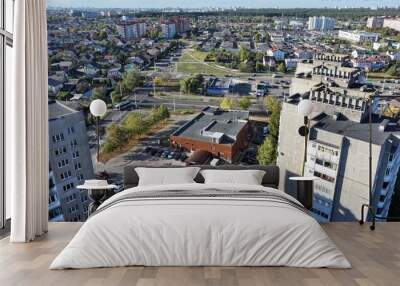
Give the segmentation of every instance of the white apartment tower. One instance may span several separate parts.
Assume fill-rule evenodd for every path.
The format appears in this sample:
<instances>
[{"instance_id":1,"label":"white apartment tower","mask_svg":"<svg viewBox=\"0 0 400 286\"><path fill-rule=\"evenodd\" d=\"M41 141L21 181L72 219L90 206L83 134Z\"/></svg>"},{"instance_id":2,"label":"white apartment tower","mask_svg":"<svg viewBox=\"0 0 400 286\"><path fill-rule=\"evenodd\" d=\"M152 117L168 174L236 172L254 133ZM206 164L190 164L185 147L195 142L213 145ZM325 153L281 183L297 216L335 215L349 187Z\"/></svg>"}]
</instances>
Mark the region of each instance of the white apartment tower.
<instances>
[{"instance_id":1,"label":"white apartment tower","mask_svg":"<svg viewBox=\"0 0 400 286\"><path fill-rule=\"evenodd\" d=\"M333 30L335 27L335 23L336 23L335 19L329 17L321 16L313 16L315 17L310 17L308 23L308 29L311 30L324 31Z\"/></svg>"},{"instance_id":2,"label":"white apartment tower","mask_svg":"<svg viewBox=\"0 0 400 286\"><path fill-rule=\"evenodd\" d=\"M135 20L125 20L121 21L117 24L117 30L119 35L126 40L130 40L140 38L146 33L146 24L143 22Z\"/></svg>"},{"instance_id":3,"label":"white apartment tower","mask_svg":"<svg viewBox=\"0 0 400 286\"><path fill-rule=\"evenodd\" d=\"M85 179L90 179L94 177L93 168L88 142L86 127L83 113L70 108L54 100L49 100L49 221L86 221L89 202L87 191L76 189L77 186L83 184Z\"/></svg>"}]
</instances>

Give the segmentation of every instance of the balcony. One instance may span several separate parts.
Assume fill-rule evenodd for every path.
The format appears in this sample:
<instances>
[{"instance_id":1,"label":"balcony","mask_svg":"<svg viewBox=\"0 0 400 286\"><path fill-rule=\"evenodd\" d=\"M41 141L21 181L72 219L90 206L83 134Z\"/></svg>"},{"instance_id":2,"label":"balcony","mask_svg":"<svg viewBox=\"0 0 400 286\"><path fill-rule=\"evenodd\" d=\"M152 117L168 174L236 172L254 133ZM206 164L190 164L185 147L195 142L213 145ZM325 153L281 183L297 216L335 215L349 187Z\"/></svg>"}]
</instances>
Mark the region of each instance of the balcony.
<instances>
[{"instance_id":1,"label":"balcony","mask_svg":"<svg viewBox=\"0 0 400 286\"><path fill-rule=\"evenodd\" d=\"M61 214L57 216L52 218L53 219L49 219L50 222L64 222L64 218L62 214Z\"/></svg>"},{"instance_id":2,"label":"balcony","mask_svg":"<svg viewBox=\"0 0 400 286\"><path fill-rule=\"evenodd\" d=\"M55 200L54 202L49 203L48 207L50 211L51 210L52 210L56 208L60 207L60 202L59 200Z\"/></svg>"}]
</instances>

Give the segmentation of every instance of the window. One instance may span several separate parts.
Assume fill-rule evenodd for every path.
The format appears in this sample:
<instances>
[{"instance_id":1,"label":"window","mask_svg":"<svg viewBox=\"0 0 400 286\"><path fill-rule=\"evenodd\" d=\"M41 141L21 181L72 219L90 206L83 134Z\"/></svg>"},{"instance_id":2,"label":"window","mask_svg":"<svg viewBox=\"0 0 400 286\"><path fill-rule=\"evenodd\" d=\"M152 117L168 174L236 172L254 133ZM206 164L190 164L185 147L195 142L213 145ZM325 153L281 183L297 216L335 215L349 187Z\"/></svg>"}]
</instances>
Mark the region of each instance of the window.
<instances>
[{"instance_id":1,"label":"window","mask_svg":"<svg viewBox=\"0 0 400 286\"><path fill-rule=\"evenodd\" d=\"M75 170L78 170L82 168L81 165L81 163L80 162L76 162L75 165Z\"/></svg>"},{"instance_id":2,"label":"window","mask_svg":"<svg viewBox=\"0 0 400 286\"><path fill-rule=\"evenodd\" d=\"M6 189L4 185L4 156L5 152L4 147L4 141L5 137L4 133L5 129L5 107L5 100L9 95L11 91L11 87L9 84L11 81L10 74L11 76L12 58L11 54L13 45L13 26L14 4L14 0L0 0L0 120L0 194L0 228L5 227L5 222L10 216L10 195L6 193Z\"/></svg>"},{"instance_id":3,"label":"window","mask_svg":"<svg viewBox=\"0 0 400 286\"><path fill-rule=\"evenodd\" d=\"M314 172L314 176L318 177L326 181L333 183L335 180L336 179L332 177L322 173L315 171Z\"/></svg>"},{"instance_id":4,"label":"window","mask_svg":"<svg viewBox=\"0 0 400 286\"><path fill-rule=\"evenodd\" d=\"M64 147L60 147L54 150L54 152L55 156L59 156L66 153L67 151L67 150L66 146L62 146Z\"/></svg>"}]
</instances>

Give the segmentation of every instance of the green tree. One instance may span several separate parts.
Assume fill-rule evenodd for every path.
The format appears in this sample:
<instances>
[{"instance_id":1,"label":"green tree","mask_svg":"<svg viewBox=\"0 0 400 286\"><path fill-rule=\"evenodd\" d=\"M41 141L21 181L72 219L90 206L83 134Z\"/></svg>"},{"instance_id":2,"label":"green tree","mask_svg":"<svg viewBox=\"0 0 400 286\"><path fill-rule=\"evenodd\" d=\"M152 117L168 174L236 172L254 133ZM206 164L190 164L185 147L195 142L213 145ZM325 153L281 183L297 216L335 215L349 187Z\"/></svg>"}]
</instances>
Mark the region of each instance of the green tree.
<instances>
[{"instance_id":1,"label":"green tree","mask_svg":"<svg viewBox=\"0 0 400 286\"><path fill-rule=\"evenodd\" d=\"M119 91L115 90L111 92L111 96L112 104L115 105L121 102L122 101L122 97Z\"/></svg>"},{"instance_id":2,"label":"green tree","mask_svg":"<svg viewBox=\"0 0 400 286\"><path fill-rule=\"evenodd\" d=\"M268 136L260 147L259 147L257 155L257 159L260 165L265 165L272 164L276 162L277 154L277 143L272 137Z\"/></svg>"},{"instance_id":3,"label":"green tree","mask_svg":"<svg viewBox=\"0 0 400 286\"><path fill-rule=\"evenodd\" d=\"M196 93L202 88L204 83L204 79L203 75L199 74L196 74L192 76L181 80L180 85L181 91L185 93Z\"/></svg>"},{"instance_id":4,"label":"green tree","mask_svg":"<svg viewBox=\"0 0 400 286\"><path fill-rule=\"evenodd\" d=\"M286 67L284 63L283 62L278 65L277 70L281 73L286 73Z\"/></svg>"},{"instance_id":5,"label":"green tree","mask_svg":"<svg viewBox=\"0 0 400 286\"><path fill-rule=\"evenodd\" d=\"M137 113L130 113L127 117L123 122L122 125L125 131L130 134L130 136L138 134L145 132L148 127L142 115L141 115Z\"/></svg>"},{"instance_id":6,"label":"green tree","mask_svg":"<svg viewBox=\"0 0 400 286\"><path fill-rule=\"evenodd\" d=\"M254 72L254 64L250 62L245 63L241 62L243 63L240 63L239 67L239 71L242 72L246 73L250 73Z\"/></svg>"},{"instance_id":7,"label":"green tree","mask_svg":"<svg viewBox=\"0 0 400 286\"><path fill-rule=\"evenodd\" d=\"M255 42L260 43L262 39L262 35L261 34L257 32L254 37Z\"/></svg>"},{"instance_id":8,"label":"green tree","mask_svg":"<svg viewBox=\"0 0 400 286\"><path fill-rule=\"evenodd\" d=\"M224 97L222 101L220 103L220 108L227 111L234 109L237 105L237 101L233 98L228 97Z\"/></svg>"},{"instance_id":9,"label":"green tree","mask_svg":"<svg viewBox=\"0 0 400 286\"><path fill-rule=\"evenodd\" d=\"M260 165L265 165L275 163L278 154L277 152L279 132L279 122L280 118L281 106L278 100L271 97L267 97L266 101L266 105L269 115L269 134L262 145L258 148L257 159Z\"/></svg>"},{"instance_id":10,"label":"green tree","mask_svg":"<svg viewBox=\"0 0 400 286\"><path fill-rule=\"evenodd\" d=\"M65 101L69 100L72 96L68 91L59 91L56 97L57 99L61 101Z\"/></svg>"},{"instance_id":11,"label":"green tree","mask_svg":"<svg viewBox=\"0 0 400 286\"><path fill-rule=\"evenodd\" d=\"M257 52L255 55L255 60L259 62L263 62L264 55L265 54L261 52Z\"/></svg>"},{"instance_id":12,"label":"green tree","mask_svg":"<svg viewBox=\"0 0 400 286\"><path fill-rule=\"evenodd\" d=\"M246 48L241 46L239 50L239 55L241 63L242 62L249 60L250 54L250 50L249 50Z\"/></svg>"},{"instance_id":13,"label":"green tree","mask_svg":"<svg viewBox=\"0 0 400 286\"><path fill-rule=\"evenodd\" d=\"M106 140L103 149L106 152L111 152L117 149L121 146L126 142L128 138L128 134L127 133L120 125L113 123L107 127L106 132Z\"/></svg>"},{"instance_id":14,"label":"green tree","mask_svg":"<svg viewBox=\"0 0 400 286\"><path fill-rule=\"evenodd\" d=\"M255 70L256 72L260 72L264 71L264 66L262 62L257 61L255 66Z\"/></svg>"},{"instance_id":15,"label":"green tree","mask_svg":"<svg viewBox=\"0 0 400 286\"><path fill-rule=\"evenodd\" d=\"M251 103L250 99L246 96L245 97L241 97L239 101L239 105L242 110L248 110L251 104Z\"/></svg>"},{"instance_id":16,"label":"green tree","mask_svg":"<svg viewBox=\"0 0 400 286\"><path fill-rule=\"evenodd\" d=\"M140 73L136 71L130 71L123 74L122 85L125 91L129 92L133 92L134 88L137 87L142 86L143 82Z\"/></svg>"},{"instance_id":17,"label":"green tree","mask_svg":"<svg viewBox=\"0 0 400 286\"><path fill-rule=\"evenodd\" d=\"M107 101L106 91L104 87L97 87L92 90L91 101L92 99L92 101L96 99L100 99L104 101Z\"/></svg>"}]
</instances>

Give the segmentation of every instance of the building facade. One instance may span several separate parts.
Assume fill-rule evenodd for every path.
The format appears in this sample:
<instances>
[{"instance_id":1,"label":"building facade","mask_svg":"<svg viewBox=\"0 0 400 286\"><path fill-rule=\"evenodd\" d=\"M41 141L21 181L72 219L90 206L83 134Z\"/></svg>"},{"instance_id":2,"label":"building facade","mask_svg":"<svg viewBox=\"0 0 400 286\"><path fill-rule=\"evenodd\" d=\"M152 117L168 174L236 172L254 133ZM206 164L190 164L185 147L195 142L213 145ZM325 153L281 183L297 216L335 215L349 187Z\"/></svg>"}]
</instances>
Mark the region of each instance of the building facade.
<instances>
[{"instance_id":1,"label":"building facade","mask_svg":"<svg viewBox=\"0 0 400 286\"><path fill-rule=\"evenodd\" d=\"M313 16L315 17L310 17L308 23L308 30L312 30L323 31L333 30L335 27L336 22L335 19L328 17L323 16L319 17L317 16Z\"/></svg>"},{"instance_id":2,"label":"building facade","mask_svg":"<svg viewBox=\"0 0 400 286\"><path fill-rule=\"evenodd\" d=\"M373 29L382 28L384 23L385 18L383 17L369 17L367 21L367 27Z\"/></svg>"},{"instance_id":3,"label":"building facade","mask_svg":"<svg viewBox=\"0 0 400 286\"><path fill-rule=\"evenodd\" d=\"M374 42L378 41L380 37L380 33L373 33L361 31L348 31L340 30L338 36L341 39L348 40L348 41L360 43L361 42Z\"/></svg>"},{"instance_id":4,"label":"building facade","mask_svg":"<svg viewBox=\"0 0 400 286\"><path fill-rule=\"evenodd\" d=\"M282 105L277 163L281 170L281 188L295 194L296 185L288 179L292 176L302 175L304 152L304 137L299 136L297 129L303 125L303 118L297 111L297 104L304 99L313 101L313 113L310 117L311 121L307 148L306 161L304 165L304 176L315 176L312 213L320 221L351 221L360 219L361 205L369 202L369 126L367 120L370 107L373 113L377 112L376 108L379 104L379 98L374 99L373 105L369 106L368 99L374 93L361 91L359 87L364 83L356 78L363 76L356 71L338 74L319 67L319 62L315 60L314 67L324 74L324 81L315 80L313 72L309 77L301 79L308 82L307 88L292 86L294 90L303 91L292 95ZM398 122L393 122L374 115L372 126L372 203L376 207L378 219L387 220L394 216L399 217L393 210L398 209L399 202L392 200L394 195L399 195L400 174L399 170L400 164L399 152L400 140L400 127ZM334 60L334 63L325 62L325 65L338 63L337 57L318 55L319 58ZM356 77L350 85L347 80L352 77ZM341 87L337 82L346 78ZM295 81L291 85L300 83Z\"/></svg>"},{"instance_id":5,"label":"building facade","mask_svg":"<svg viewBox=\"0 0 400 286\"><path fill-rule=\"evenodd\" d=\"M190 24L188 19L184 17L174 17L170 20L175 23L175 29L177 34L183 34L189 31L190 29Z\"/></svg>"},{"instance_id":6,"label":"building facade","mask_svg":"<svg viewBox=\"0 0 400 286\"><path fill-rule=\"evenodd\" d=\"M163 37L167 39L171 39L174 38L177 33L176 29L176 25L175 22L169 21L165 22L164 21L161 25L161 29Z\"/></svg>"},{"instance_id":7,"label":"building facade","mask_svg":"<svg viewBox=\"0 0 400 286\"><path fill-rule=\"evenodd\" d=\"M79 185L83 184L85 179L90 179L94 177L93 168L86 130L85 119L82 112L79 112L51 99L49 102L49 221L84 221L87 217L88 206L90 202L86 190L80 190L76 188Z\"/></svg>"},{"instance_id":8,"label":"building facade","mask_svg":"<svg viewBox=\"0 0 400 286\"><path fill-rule=\"evenodd\" d=\"M146 33L146 23L140 21L134 20L127 20L123 21L120 21L117 25L117 29L118 33L122 38L126 40L130 40L139 38L143 37Z\"/></svg>"},{"instance_id":9,"label":"building facade","mask_svg":"<svg viewBox=\"0 0 400 286\"><path fill-rule=\"evenodd\" d=\"M218 108L205 107L196 117L173 133L170 137L170 141L173 146L182 148L191 152L199 150L203 150L212 153L215 157L223 159L229 162L234 162L239 156L241 152L248 146L249 124L248 120L249 116L249 111L224 111Z\"/></svg>"}]
</instances>

